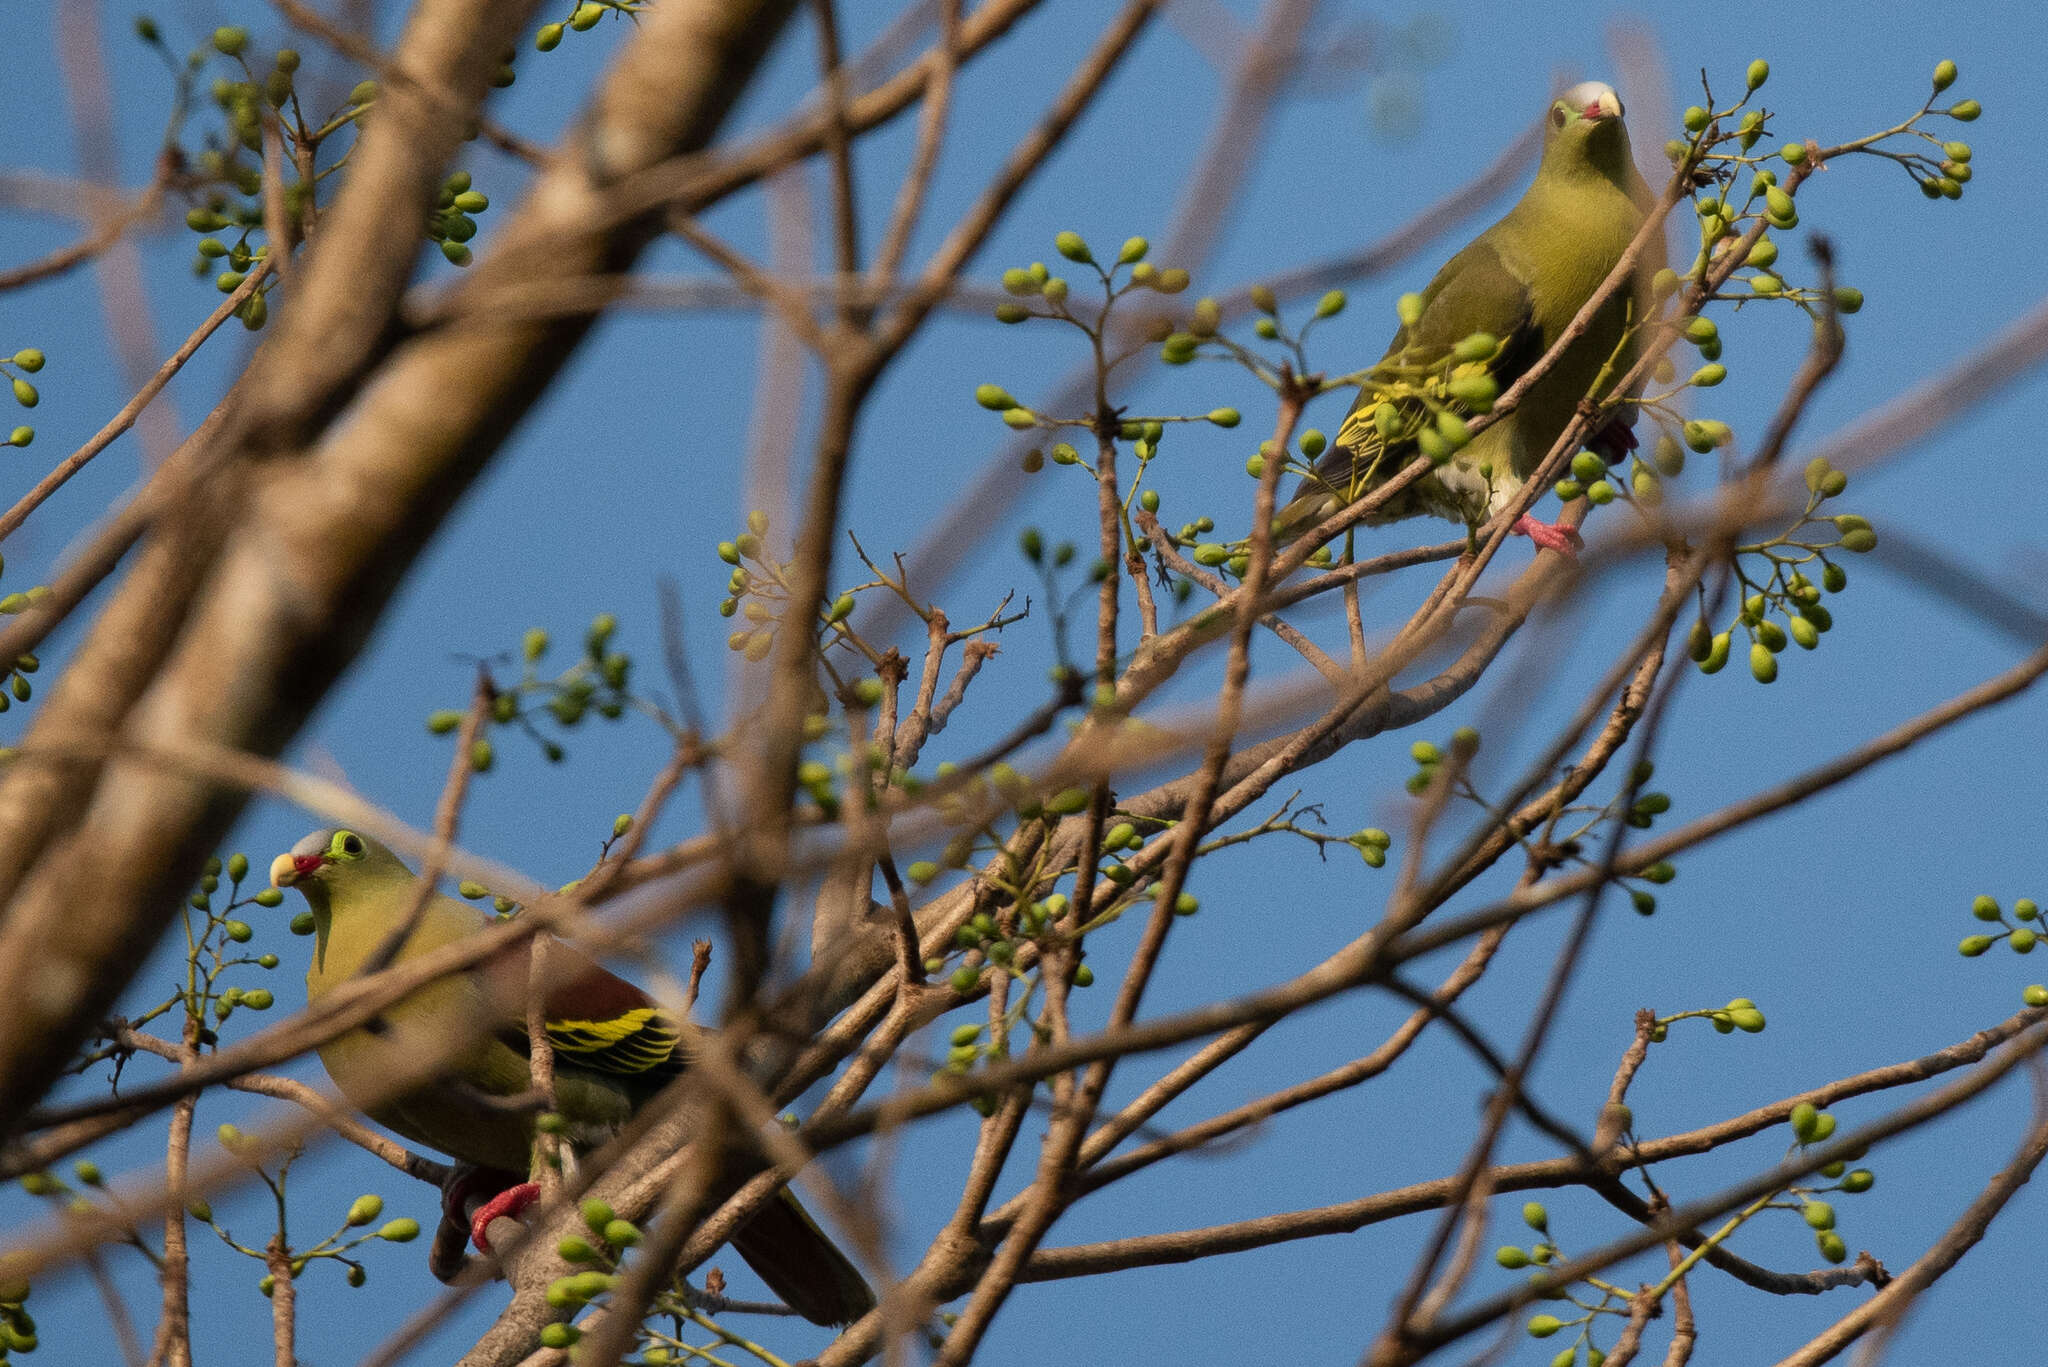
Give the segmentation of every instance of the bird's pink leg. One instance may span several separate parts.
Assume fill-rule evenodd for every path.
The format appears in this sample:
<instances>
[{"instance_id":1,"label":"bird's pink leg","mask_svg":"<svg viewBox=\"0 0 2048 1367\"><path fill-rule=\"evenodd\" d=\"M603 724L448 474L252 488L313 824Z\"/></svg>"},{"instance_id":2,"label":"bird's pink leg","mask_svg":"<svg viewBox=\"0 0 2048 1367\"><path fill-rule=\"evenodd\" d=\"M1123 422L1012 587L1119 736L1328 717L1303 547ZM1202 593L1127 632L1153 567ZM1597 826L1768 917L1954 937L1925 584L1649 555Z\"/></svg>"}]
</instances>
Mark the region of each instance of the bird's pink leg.
<instances>
[{"instance_id":1,"label":"bird's pink leg","mask_svg":"<svg viewBox=\"0 0 2048 1367\"><path fill-rule=\"evenodd\" d=\"M487 1231L492 1222L499 1219L518 1220L524 1210L538 1200L541 1192L537 1183L525 1182L502 1191L477 1210L470 1224L472 1242L480 1252L490 1253Z\"/></svg>"},{"instance_id":2,"label":"bird's pink leg","mask_svg":"<svg viewBox=\"0 0 2048 1367\"><path fill-rule=\"evenodd\" d=\"M1539 548L1551 550L1567 558L1575 558L1584 541L1575 527L1546 523L1526 514L1516 521L1511 530L1515 533L1528 536Z\"/></svg>"}]
</instances>

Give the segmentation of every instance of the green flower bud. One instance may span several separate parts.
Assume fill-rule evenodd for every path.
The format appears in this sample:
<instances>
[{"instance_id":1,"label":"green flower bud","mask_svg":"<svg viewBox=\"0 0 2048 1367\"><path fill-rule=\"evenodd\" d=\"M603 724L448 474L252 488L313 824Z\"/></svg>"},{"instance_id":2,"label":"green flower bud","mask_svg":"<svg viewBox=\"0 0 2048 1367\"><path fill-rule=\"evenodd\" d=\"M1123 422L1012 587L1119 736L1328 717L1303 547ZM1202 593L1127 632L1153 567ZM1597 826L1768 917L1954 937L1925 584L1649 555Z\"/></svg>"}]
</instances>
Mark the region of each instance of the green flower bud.
<instances>
[{"instance_id":1,"label":"green flower bud","mask_svg":"<svg viewBox=\"0 0 2048 1367\"><path fill-rule=\"evenodd\" d=\"M1539 1314L1528 1320L1527 1331L1534 1338L1546 1338L1552 1336L1564 1327L1563 1322L1553 1315Z\"/></svg>"},{"instance_id":2,"label":"green flower bud","mask_svg":"<svg viewBox=\"0 0 2048 1367\"><path fill-rule=\"evenodd\" d=\"M1455 377L1446 385L1447 391L1452 398L1479 412L1489 411L1498 393L1498 384L1491 375L1481 371Z\"/></svg>"},{"instance_id":3,"label":"green flower bud","mask_svg":"<svg viewBox=\"0 0 2048 1367\"><path fill-rule=\"evenodd\" d=\"M1767 684L1773 682L1778 675L1778 665L1775 656L1761 640L1751 644L1749 659L1752 674L1758 683Z\"/></svg>"},{"instance_id":4,"label":"green flower bud","mask_svg":"<svg viewBox=\"0 0 2048 1367\"><path fill-rule=\"evenodd\" d=\"M603 18L604 6L593 2L587 2L579 5L569 21L569 26L579 32L587 31L592 28Z\"/></svg>"},{"instance_id":5,"label":"green flower bud","mask_svg":"<svg viewBox=\"0 0 2048 1367\"><path fill-rule=\"evenodd\" d=\"M1547 1211L1544 1205L1538 1202L1530 1202L1525 1204L1522 1210L1522 1217L1529 1227L1539 1232L1547 1232Z\"/></svg>"},{"instance_id":6,"label":"green flower bud","mask_svg":"<svg viewBox=\"0 0 2048 1367\"><path fill-rule=\"evenodd\" d=\"M1853 528L1842 534L1840 543L1842 548L1853 553L1865 553L1873 549L1878 542L1874 532L1866 526Z\"/></svg>"},{"instance_id":7,"label":"green flower bud","mask_svg":"<svg viewBox=\"0 0 2048 1367\"><path fill-rule=\"evenodd\" d=\"M1093 258L1087 243L1078 233L1071 231L1062 231L1055 236L1055 249L1064 257L1078 263L1090 263Z\"/></svg>"},{"instance_id":8,"label":"green flower bud","mask_svg":"<svg viewBox=\"0 0 2048 1367\"><path fill-rule=\"evenodd\" d=\"M1694 105L1686 108L1682 116L1683 127L1689 132L1696 133L1706 129L1711 117L1708 111L1702 107Z\"/></svg>"},{"instance_id":9,"label":"green flower bud","mask_svg":"<svg viewBox=\"0 0 2048 1367\"><path fill-rule=\"evenodd\" d=\"M39 402L39 394L35 386L23 378L15 377L12 381L12 390L17 403L26 408L34 408Z\"/></svg>"},{"instance_id":10,"label":"green flower bud","mask_svg":"<svg viewBox=\"0 0 2048 1367\"><path fill-rule=\"evenodd\" d=\"M302 936L313 934L316 927L316 919L313 913L309 911L305 911L296 914L288 925L292 934Z\"/></svg>"},{"instance_id":11,"label":"green flower bud","mask_svg":"<svg viewBox=\"0 0 2048 1367\"><path fill-rule=\"evenodd\" d=\"M345 1223L351 1227L367 1225L381 1217L384 1206L383 1198L374 1194L366 1194L356 1198L348 1210Z\"/></svg>"},{"instance_id":12,"label":"green flower bud","mask_svg":"<svg viewBox=\"0 0 2048 1367\"><path fill-rule=\"evenodd\" d=\"M1131 265L1143 260L1149 250L1149 241L1141 236L1133 236L1125 241L1118 254L1118 264Z\"/></svg>"},{"instance_id":13,"label":"green flower bud","mask_svg":"<svg viewBox=\"0 0 2048 1367\"><path fill-rule=\"evenodd\" d=\"M240 27L229 26L216 29L212 36L212 43L216 50L225 56L236 56L244 50L248 41L247 30Z\"/></svg>"},{"instance_id":14,"label":"green flower bud","mask_svg":"<svg viewBox=\"0 0 2048 1367\"><path fill-rule=\"evenodd\" d=\"M1726 367L1718 363L1710 363L1699 368L1688 380L1688 384L1695 387L1713 387L1723 382L1727 375Z\"/></svg>"},{"instance_id":15,"label":"green flower bud","mask_svg":"<svg viewBox=\"0 0 2048 1367\"><path fill-rule=\"evenodd\" d=\"M1471 442L1471 436L1468 424L1461 416L1448 409L1438 410L1435 419L1435 429L1450 449L1454 451L1462 448Z\"/></svg>"},{"instance_id":16,"label":"green flower bud","mask_svg":"<svg viewBox=\"0 0 2048 1367\"><path fill-rule=\"evenodd\" d=\"M1342 311L1347 302L1347 296L1343 290L1331 290L1321 297L1316 306L1314 316L1319 319L1331 317Z\"/></svg>"},{"instance_id":17,"label":"green flower bud","mask_svg":"<svg viewBox=\"0 0 2048 1367\"><path fill-rule=\"evenodd\" d=\"M1421 294L1411 292L1400 295L1396 302L1397 315L1403 326L1412 327L1420 320L1423 310L1423 298Z\"/></svg>"},{"instance_id":18,"label":"green flower bud","mask_svg":"<svg viewBox=\"0 0 2048 1367\"><path fill-rule=\"evenodd\" d=\"M1189 272L1180 268L1166 268L1159 271L1152 287L1162 293L1169 294L1176 294L1185 290L1190 282Z\"/></svg>"},{"instance_id":19,"label":"green flower bud","mask_svg":"<svg viewBox=\"0 0 2048 1367\"><path fill-rule=\"evenodd\" d=\"M1959 101L1947 111L1951 118L1964 122L1970 122L1980 117L1982 110L1980 103L1973 99Z\"/></svg>"},{"instance_id":20,"label":"green flower bud","mask_svg":"<svg viewBox=\"0 0 2048 1367\"><path fill-rule=\"evenodd\" d=\"M554 50L564 37L565 27L562 23L551 22L540 27L536 33L534 42L537 51L546 52Z\"/></svg>"},{"instance_id":21,"label":"green flower bud","mask_svg":"<svg viewBox=\"0 0 2048 1367\"><path fill-rule=\"evenodd\" d=\"M964 994L974 991L979 981L979 971L973 968L964 966L955 970L949 980L949 984L955 992Z\"/></svg>"},{"instance_id":22,"label":"green flower bud","mask_svg":"<svg viewBox=\"0 0 2048 1367\"><path fill-rule=\"evenodd\" d=\"M1487 360L1495 354L1499 347L1499 340L1492 333L1476 332L1460 340L1453 349L1452 355L1456 361L1469 363Z\"/></svg>"},{"instance_id":23,"label":"green flower bud","mask_svg":"<svg viewBox=\"0 0 2048 1367\"><path fill-rule=\"evenodd\" d=\"M1828 1230L1834 1228L1836 1217L1832 1206L1827 1202L1809 1199L1802 1208L1803 1218L1810 1228L1817 1230Z\"/></svg>"},{"instance_id":24,"label":"green flower bud","mask_svg":"<svg viewBox=\"0 0 2048 1367\"><path fill-rule=\"evenodd\" d=\"M1832 293L1837 310L1844 314L1854 314L1862 308L1864 301L1864 295L1860 290L1846 286L1837 286Z\"/></svg>"},{"instance_id":25,"label":"green flower bud","mask_svg":"<svg viewBox=\"0 0 2048 1367\"><path fill-rule=\"evenodd\" d=\"M1619 493L1613 484L1606 480L1598 480L1586 487L1585 494L1588 501L1597 506L1603 506L1611 503Z\"/></svg>"},{"instance_id":26,"label":"green flower bud","mask_svg":"<svg viewBox=\"0 0 2048 1367\"><path fill-rule=\"evenodd\" d=\"M1069 294L1069 283L1062 277L1051 277L1040 288L1040 295L1055 306L1062 304Z\"/></svg>"},{"instance_id":27,"label":"green flower bud","mask_svg":"<svg viewBox=\"0 0 2048 1367\"><path fill-rule=\"evenodd\" d=\"M1018 407L1017 401L1001 386L989 382L977 387L974 393L975 400L983 408L998 412L1005 411Z\"/></svg>"},{"instance_id":28,"label":"green flower bud","mask_svg":"<svg viewBox=\"0 0 2048 1367\"><path fill-rule=\"evenodd\" d=\"M557 1321L546 1324L540 1331L539 1340L543 1347L560 1350L569 1348L579 1341L581 1332L575 1325L564 1322Z\"/></svg>"},{"instance_id":29,"label":"green flower bud","mask_svg":"<svg viewBox=\"0 0 2048 1367\"><path fill-rule=\"evenodd\" d=\"M7 444L16 447L25 447L31 444L35 435L35 430L32 426L22 425L12 429L9 435Z\"/></svg>"},{"instance_id":30,"label":"green flower bud","mask_svg":"<svg viewBox=\"0 0 2048 1367\"><path fill-rule=\"evenodd\" d=\"M2030 953L2038 941L2037 931L2024 927L2011 931L2008 937L2009 946L2016 952L2023 954Z\"/></svg>"},{"instance_id":31,"label":"green flower bud","mask_svg":"<svg viewBox=\"0 0 2048 1367\"><path fill-rule=\"evenodd\" d=\"M1752 91L1762 86L1768 79L1770 72L1769 63L1760 59L1751 63L1747 69L1746 78L1748 88Z\"/></svg>"},{"instance_id":32,"label":"green flower bud","mask_svg":"<svg viewBox=\"0 0 2048 1367\"><path fill-rule=\"evenodd\" d=\"M1786 229L1796 226L1798 219L1795 205L1791 195L1779 187L1774 186L1767 189L1765 197L1767 219L1775 227Z\"/></svg>"},{"instance_id":33,"label":"green flower bud","mask_svg":"<svg viewBox=\"0 0 2048 1367\"><path fill-rule=\"evenodd\" d=\"M1932 78L1933 89L1938 92L1947 89L1957 79L1958 71L1956 63L1951 60L1941 60L1934 70Z\"/></svg>"},{"instance_id":34,"label":"green flower bud","mask_svg":"<svg viewBox=\"0 0 2048 1367\"><path fill-rule=\"evenodd\" d=\"M605 1242L615 1248L628 1248L637 1245L644 1237L641 1230L632 1222L622 1219L614 1219L606 1224L602 1232Z\"/></svg>"},{"instance_id":35,"label":"green flower bud","mask_svg":"<svg viewBox=\"0 0 2048 1367\"><path fill-rule=\"evenodd\" d=\"M1573 457L1570 468L1574 478L1582 482L1590 482L1605 476L1608 468L1606 462L1596 454L1590 451L1580 451Z\"/></svg>"},{"instance_id":36,"label":"green flower bud","mask_svg":"<svg viewBox=\"0 0 2048 1367\"><path fill-rule=\"evenodd\" d=\"M1495 1253L1495 1260L1498 1265L1509 1270L1518 1270L1529 1265L1530 1261L1528 1254L1522 1248L1514 1246L1503 1246Z\"/></svg>"}]
</instances>

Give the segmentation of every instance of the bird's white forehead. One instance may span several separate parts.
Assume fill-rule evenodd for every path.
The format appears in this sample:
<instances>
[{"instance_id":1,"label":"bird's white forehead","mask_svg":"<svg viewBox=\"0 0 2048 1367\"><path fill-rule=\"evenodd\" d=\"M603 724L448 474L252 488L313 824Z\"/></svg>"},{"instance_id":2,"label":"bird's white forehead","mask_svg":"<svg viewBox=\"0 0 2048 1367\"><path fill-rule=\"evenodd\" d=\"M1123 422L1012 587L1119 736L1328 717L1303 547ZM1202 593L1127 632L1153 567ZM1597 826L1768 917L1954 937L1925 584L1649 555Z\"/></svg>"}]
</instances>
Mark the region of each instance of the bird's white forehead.
<instances>
[{"instance_id":1,"label":"bird's white forehead","mask_svg":"<svg viewBox=\"0 0 2048 1367\"><path fill-rule=\"evenodd\" d=\"M1621 103L1618 95L1609 85L1596 81L1586 81L1577 84L1565 91L1560 98L1562 102L1579 109L1584 109L1600 103L1611 102L1619 109Z\"/></svg>"},{"instance_id":2,"label":"bird's white forehead","mask_svg":"<svg viewBox=\"0 0 2048 1367\"><path fill-rule=\"evenodd\" d=\"M295 856L325 855L329 849L335 832L331 829L323 829L308 834L292 847L289 853Z\"/></svg>"}]
</instances>

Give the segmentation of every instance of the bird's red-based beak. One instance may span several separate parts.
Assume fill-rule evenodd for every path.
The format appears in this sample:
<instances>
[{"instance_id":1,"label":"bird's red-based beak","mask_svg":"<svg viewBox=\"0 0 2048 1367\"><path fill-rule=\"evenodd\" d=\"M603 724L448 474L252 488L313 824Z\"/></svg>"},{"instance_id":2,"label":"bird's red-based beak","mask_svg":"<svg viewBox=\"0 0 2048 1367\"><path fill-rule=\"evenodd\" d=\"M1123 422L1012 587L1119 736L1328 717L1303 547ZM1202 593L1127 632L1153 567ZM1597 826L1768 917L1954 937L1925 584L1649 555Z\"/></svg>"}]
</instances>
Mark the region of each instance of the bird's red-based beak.
<instances>
[{"instance_id":1,"label":"bird's red-based beak","mask_svg":"<svg viewBox=\"0 0 2048 1367\"><path fill-rule=\"evenodd\" d=\"M1583 111L1583 115L1586 119L1596 121L1611 116L1601 103L1596 101L1587 105Z\"/></svg>"},{"instance_id":2,"label":"bird's red-based beak","mask_svg":"<svg viewBox=\"0 0 2048 1367\"><path fill-rule=\"evenodd\" d=\"M330 861L325 854L300 854L287 853L278 855L271 865L269 872L272 885L280 888L292 886L311 876Z\"/></svg>"}]
</instances>

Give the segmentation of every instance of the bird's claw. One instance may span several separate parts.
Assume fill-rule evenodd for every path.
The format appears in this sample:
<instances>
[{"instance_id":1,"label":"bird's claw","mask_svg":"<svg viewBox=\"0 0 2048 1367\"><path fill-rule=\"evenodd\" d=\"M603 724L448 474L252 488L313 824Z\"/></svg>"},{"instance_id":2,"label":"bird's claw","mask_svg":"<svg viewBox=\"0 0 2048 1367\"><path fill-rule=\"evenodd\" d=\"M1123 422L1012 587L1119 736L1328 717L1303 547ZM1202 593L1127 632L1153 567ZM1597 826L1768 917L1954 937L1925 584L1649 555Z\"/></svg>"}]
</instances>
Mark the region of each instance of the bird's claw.
<instances>
[{"instance_id":1,"label":"bird's claw","mask_svg":"<svg viewBox=\"0 0 2048 1367\"><path fill-rule=\"evenodd\" d=\"M1579 549L1583 546L1583 540L1577 529L1566 525L1545 523L1525 514L1517 520L1512 529L1515 533L1528 536L1539 548L1550 550L1570 559L1575 559Z\"/></svg>"},{"instance_id":2,"label":"bird's claw","mask_svg":"<svg viewBox=\"0 0 2048 1367\"><path fill-rule=\"evenodd\" d=\"M536 1183L526 1182L502 1191L477 1210L470 1223L471 1239L477 1249L486 1254L491 1252L486 1231L492 1222L499 1219L518 1220L524 1210L538 1200L541 1191Z\"/></svg>"}]
</instances>

